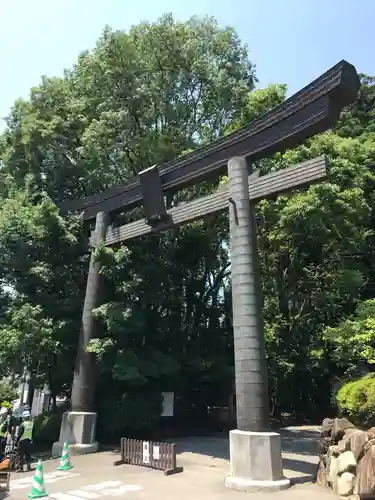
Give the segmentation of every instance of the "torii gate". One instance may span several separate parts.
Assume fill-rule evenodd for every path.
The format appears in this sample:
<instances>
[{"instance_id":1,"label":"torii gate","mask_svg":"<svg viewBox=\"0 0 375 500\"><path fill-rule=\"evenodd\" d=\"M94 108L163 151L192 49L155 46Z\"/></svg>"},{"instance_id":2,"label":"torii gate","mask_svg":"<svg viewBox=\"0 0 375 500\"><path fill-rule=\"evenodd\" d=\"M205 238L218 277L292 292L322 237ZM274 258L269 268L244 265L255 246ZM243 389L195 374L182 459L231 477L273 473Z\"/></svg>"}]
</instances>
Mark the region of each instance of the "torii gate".
<instances>
[{"instance_id":1,"label":"torii gate","mask_svg":"<svg viewBox=\"0 0 375 500\"><path fill-rule=\"evenodd\" d=\"M95 230L90 239L93 248L102 240L107 246L143 235L158 232L203 217L208 214L229 209L236 389L237 429L230 431L231 472L226 478L226 487L246 491L257 489L279 490L289 487L290 481L283 477L280 435L270 431L267 377L255 218L253 207L256 201L317 182L326 176L326 159L322 157L260 177L252 169L252 162L298 145L307 138L326 130L336 122L342 109L356 99L360 84L355 67L343 60L283 103L239 130L219 140L160 167L155 166L145 170L132 180L102 193L79 200L62 202L59 207L62 213L82 213L85 220L96 219ZM92 412L95 386L95 359L84 349L94 334L93 309L99 305L100 267L92 252L82 317L82 326L72 390L72 411L64 415L59 442L53 446L56 454L63 441L68 441L81 453L96 451L95 432L96 414ZM166 208L164 197L189 185L197 184L211 177L224 174L228 170L228 184L213 194L170 209ZM118 227L111 227L111 216L144 205L145 220L140 220Z\"/></svg>"}]
</instances>

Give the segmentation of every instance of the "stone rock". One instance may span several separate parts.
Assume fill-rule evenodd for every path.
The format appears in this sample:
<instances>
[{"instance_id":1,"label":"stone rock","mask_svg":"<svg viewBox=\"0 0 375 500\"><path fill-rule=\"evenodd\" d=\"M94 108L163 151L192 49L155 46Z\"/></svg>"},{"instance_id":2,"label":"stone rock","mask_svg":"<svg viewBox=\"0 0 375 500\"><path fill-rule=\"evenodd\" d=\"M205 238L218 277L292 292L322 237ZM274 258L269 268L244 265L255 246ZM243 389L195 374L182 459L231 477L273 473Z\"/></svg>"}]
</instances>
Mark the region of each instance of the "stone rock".
<instances>
[{"instance_id":1,"label":"stone rock","mask_svg":"<svg viewBox=\"0 0 375 500\"><path fill-rule=\"evenodd\" d=\"M341 454L345 452L350 450L350 441L349 437L345 435L341 441L340 440L337 446L339 453Z\"/></svg>"},{"instance_id":2,"label":"stone rock","mask_svg":"<svg viewBox=\"0 0 375 500\"><path fill-rule=\"evenodd\" d=\"M345 433L348 429L355 428L355 427L351 422L346 419L340 418L335 418L333 424L333 426L331 434L331 438L332 442L337 443L344 437Z\"/></svg>"},{"instance_id":3,"label":"stone rock","mask_svg":"<svg viewBox=\"0 0 375 500\"><path fill-rule=\"evenodd\" d=\"M353 434L359 431L360 431L360 429L353 427L355 428L350 428L345 431L345 436L346 436L350 437Z\"/></svg>"},{"instance_id":4,"label":"stone rock","mask_svg":"<svg viewBox=\"0 0 375 500\"><path fill-rule=\"evenodd\" d=\"M330 437L333 426L334 420L330 418L325 418L322 423L322 426L321 437Z\"/></svg>"},{"instance_id":5,"label":"stone rock","mask_svg":"<svg viewBox=\"0 0 375 500\"><path fill-rule=\"evenodd\" d=\"M352 495L353 491L354 491L355 479L355 475L351 473L347 472L346 472L337 478L337 489L336 491L338 495L343 496L347 496Z\"/></svg>"},{"instance_id":6,"label":"stone rock","mask_svg":"<svg viewBox=\"0 0 375 500\"><path fill-rule=\"evenodd\" d=\"M335 457L337 457L340 455L340 451L339 450L338 445L332 445L328 447L327 454L328 460L331 456Z\"/></svg>"},{"instance_id":7,"label":"stone rock","mask_svg":"<svg viewBox=\"0 0 375 500\"><path fill-rule=\"evenodd\" d=\"M325 457L321 455L318 465L316 475L315 483L320 486L323 487L327 487L328 485L328 481L326 464Z\"/></svg>"},{"instance_id":8,"label":"stone rock","mask_svg":"<svg viewBox=\"0 0 375 500\"><path fill-rule=\"evenodd\" d=\"M357 475L356 482L355 491L361 499L371 499L375 498L375 446L369 446L369 443L366 443L364 447L364 456L360 461L357 466Z\"/></svg>"},{"instance_id":9,"label":"stone rock","mask_svg":"<svg viewBox=\"0 0 375 500\"><path fill-rule=\"evenodd\" d=\"M375 427L370 428L367 432L368 440L368 441L375 440Z\"/></svg>"},{"instance_id":10,"label":"stone rock","mask_svg":"<svg viewBox=\"0 0 375 500\"><path fill-rule=\"evenodd\" d=\"M355 430L357 431L348 435L349 443L349 448L352 452L357 462L361 459L364 453L364 447L367 441L368 437L367 433L365 431L357 430Z\"/></svg>"},{"instance_id":11,"label":"stone rock","mask_svg":"<svg viewBox=\"0 0 375 500\"><path fill-rule=\"evenodd\" d=\"M327 477L328 483L334 490L337 483L338 471L338 458L333 456L331 456L331 457L328 464L328 472Z\"/></svg>"},{"instance_id":12,"label":"stone rock","mask_svg":"<svg viewBox=\"0 0 375 500\"><path fill-rule=\"evenodd\" d=\"M337 458L338 463L337 468L337 475L341 475L346 472L352 472L356 470L357 463L353 454L351 451L346 451Z\"/></svg>"},{"instance_id":13,"label":"stone rock","mask_svg":"<svg viewBox=\"0 0 375 500\"><path fill-rule=\"evenodd\" d=\"M324 437L326 438L321 438L319 442L319 455L327 454L330 444L330 438L328 437Z\"/></svg>"}]
</instances>

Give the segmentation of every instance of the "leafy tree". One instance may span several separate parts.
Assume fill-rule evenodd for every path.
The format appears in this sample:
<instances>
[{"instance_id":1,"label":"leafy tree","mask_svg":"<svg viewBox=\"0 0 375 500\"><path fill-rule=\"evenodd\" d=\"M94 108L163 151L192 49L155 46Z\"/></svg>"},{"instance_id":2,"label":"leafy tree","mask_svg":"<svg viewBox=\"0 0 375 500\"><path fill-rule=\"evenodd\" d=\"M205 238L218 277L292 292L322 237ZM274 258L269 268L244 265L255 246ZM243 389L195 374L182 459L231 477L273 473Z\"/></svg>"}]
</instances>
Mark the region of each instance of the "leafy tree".
<instances>
[{"instance_id":1,"label":"leafy tree","mask_svg":"<svg viewBox=\"0 0 375 500\"><path fill-rule=\"evenodd\" d=\"M43 78L41 84L31 90L30 99L16 101L0 141L0 156L4 165L0 172L0 281L5 290L0 294L0 360L3 371L20 374L25 365L37 385L49 384L54 394L69 394L87 274L87 237L91 228L77 218L60 218L54 201L95 193L130 178L149 165L160 164L231 131L285 100L286 86L274 85L254 91L255 71L240 40L231 28L221 29L213 19L192 19L182 24L168 15L153 23L141 23L127 32L105 29L95 48L80 55L75 65L60 78ZM374 233L374 78L361 75L361 91L356 102L344 111L336 127L295 149L258 162L254 167L266 173L325 153L331 165L327 181L290 195L260 202L257 211L272 408L275 413L324 411L329 402L329 389L336 377L357 363L358 352L351 350L352 335L371 333L361 328L354 334L347 325L363 321L352 316L361 301L375 298ZM208 405L226 405L228 393L233 389L233 350L228 223L226 213L113 249L99 248L97 258L102 260L106 301L94 312L102 329L88 348L96 354L100 376L97 391L97 406L100 411L99 428L106 428L108 415L121 413L123 425L140 430L153 425L160 409L159 391L177 390L178 412L202 417ZM172 205L212 191L219 179L174 195ZM141 216L141 210L115 217L113 225ZM341 332L334 342L326 336L336 329ZM146 398L153 410L143 418ZM368 365L371 352L364 350Z\"/></svg>"},{"instance_id":2,"label":"leafy tree","mask_svg":"<svg viewBox=\"0 0 375 500\"><path fill-rule=\"evenodd\" d=\"M10 383L6 381L2 381L4 382L0 382L0 405L3 407L7 407L10 402L17 398L17 392L11 383Z\"/></svg>"},{"instance_id":3,"label":"leafy tree","mask_svg":"<svg viewBox=\"0 0 375 500\"><path fill-rule=\"evenodd\" d=\"M327 347L331 349L331 355L337 365L341 370L342 376L347 377L374 371L375 359L375 300L371 299L360 303L353 317L346 319L336 326L328 328L324 333L324 337L327 343Z\"/></svg>"},{"instance_id":4,"label":"leafy tree","mask_svg":"<svg viewBox=\"0 0 375 500\"><path fill-rule=\"evenodd\" d=\"M233 30L220 28L214 20L193 18L185 23L175 22L170 14L155 23L142 23L128 32L105 29L93 51L82 53L74 67L66 73L64 78L43 78L42 84L31 91L30 100L16 102L8 121L8 128L3 136L0 151L4 164L4 172L15 175L18 185L23 185L26 174L32 173L39 187L47 192L54 200L66 197L74 198L102 190L108 186L134 176L148 165L168 161L186 149L219 136L245 102L248 91L252 89L255 79L253 66L248 59L246 50Z\"/></svg>"},{"instance_id":5,"label":"leafy tree","mask_svg":"<svg viewBox=\"0 0 375 500\"><path fill-rule=\"evenodd\" d=\"M2 203L0 209L0 278L3 286L11 287L12 298L3 314L3 321L0 327L0 363L3 375L12 373L21 376L25 368L30 373L32 381L41 386L48 384L54 397L69 388L73 371L72 359L76 351L77 333L79 328L85 278L85 260L80 221L76 218L64 219L59 216L57 208L47 196L38 194L32 183L27 183L26 189L22 191L14 189Z\"/></svg>"},{"instance_id":6,"label":"leafy tree","mask_svg":"<svg viewBox=\"0 0 375 500\"><path fill-rule=\"evenodd\" d=\"M81 226L74 232L69 225L78 223L68 219L62 235L53 234L57 241L72 231L77 241L63 253L69 268L69 277L58 271L62 256L51 247L43 254L47 238L37 214L45 204L34 197L28 204L27 176L31 174L35 188L54 200L81 196L101 191L107 186L132 177L147 165L164 162L189 149L223 134L234 118L239 115L255 82L254 69L240 40L232 29L221 29L213 19L192 19L186 23L174 22L170 15L155 23L141 23L127 33L106 28L93 51L82 54L73 68L65 73L64 78L43 78L41 85L31 90L30 100L16 102L8 121L8 127L0 142L0 154L4 163L3 174L4 214L8 203L21 204L20 220L10 221L3 231L5 248L10 226L22 226L15 244L21 247L25 233L42 255L32 255L22 263L20 271L4 257L7 278L17 293L4 330L8 338L16 338L17 354L31 349L31 345L19 342L26 327L24 319L28 314L33 319L30 342L37 343L42 337L45 350L40 349L40 356L32 355L28 365L36 380L46 380L49 365L45 353L52 353L55 362L69 357L68 368L72 369L72 345L79 329L78 317L84 291L84 260L81 256ZM227 237L226 218L222 217L174 230L157 239L153 238L131 244L128 252L112 251L105 256L111 265L104 266L106 281L106 303L95 312L103 326L103 337L96 339L89 348L97 354L101 376L101 385L107 394L109 385L113 390L113 402L126 391L133 401L132 391L149 386L161 389L171 385L189 388L188 376L182 374L187 366L190 374L200 373L195 384L208 375L219 388L223 365L231 378L230 330L223 320L223 290L227 289L229 262L224 243ZM77 271L77 287L65 296L74 309L72 314L66 304L60 316L55 308L62 300L57 290L73 285ZM195 193L187 191L172 200L175 204ZM214 338L217 344L216 357L209 352ZM14 354L4 348L4 359L14 359ZM103 401L104 390L99 386L98 401ZM57 212L49 213L54 221L59 220ZM31 235L34 226L41 235ZM191 253L192 245L197 251L196 256ZM38 262L38 274L33 270ZM40 281L35 285L35 273Z\"/></svg>"}]
</instances>

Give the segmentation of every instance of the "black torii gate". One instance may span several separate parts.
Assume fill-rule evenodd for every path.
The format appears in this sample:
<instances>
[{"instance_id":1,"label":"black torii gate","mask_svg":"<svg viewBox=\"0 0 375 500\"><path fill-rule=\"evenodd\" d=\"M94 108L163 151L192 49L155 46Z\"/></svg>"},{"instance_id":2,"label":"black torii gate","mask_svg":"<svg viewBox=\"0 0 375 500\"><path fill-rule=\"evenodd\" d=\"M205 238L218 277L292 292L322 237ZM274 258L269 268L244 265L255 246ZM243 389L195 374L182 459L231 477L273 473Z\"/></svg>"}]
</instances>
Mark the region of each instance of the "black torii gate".
<instances>
[{"instance_id":1,"label":"black torii gate","mask_svg":"<svg viewBox=\"0 0 375 500\"><path fill-rule=\"evenodd\" d=\"M60 202L61 214L81 213L86 221L96 219L95 230L90 241L94 247L100 240L109 245L145 234L157 232L229 208L232 279L237 416L237 429L230 432L231 473L226 479L226 487L248 491L252 489L281 489L289 486L289 481L283 477L281 458L281 442L279 434L270 432L266 364L255 221L252 205L258 200L317 182L326 175L326 161L323 157L261 177L252 171L252 162L298 145L304 140L333 126L343 108L355 100L360 84L356 69L345 61L341 61L313 82L280 105L233 133L165 165L146 169L133 180L84 199ZM67 440L85 452L95 451L95 415L92 411L93 397L95 389L95 358L84 349L96 331L92 310L99 305L100 289L100 266L92 253L82 317L82 326L72 389L72 411L64 415L59 442ZM228 186L211 195L168 210L163 198L186 187L220 175L228 172ZM144 206L145 219L115 228L110 227L113 214L127 211L140 205Z\"/></svg>"}]
</instances>

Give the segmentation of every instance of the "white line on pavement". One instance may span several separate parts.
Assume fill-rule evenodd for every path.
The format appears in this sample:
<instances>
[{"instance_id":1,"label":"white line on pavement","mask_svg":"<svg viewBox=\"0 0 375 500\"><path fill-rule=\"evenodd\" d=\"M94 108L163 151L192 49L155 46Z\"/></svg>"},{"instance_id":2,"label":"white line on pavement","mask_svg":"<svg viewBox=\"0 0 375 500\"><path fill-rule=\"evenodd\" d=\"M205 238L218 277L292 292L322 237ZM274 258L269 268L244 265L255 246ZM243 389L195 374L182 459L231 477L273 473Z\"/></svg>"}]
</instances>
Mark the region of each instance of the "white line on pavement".
<instances>
[{"instance_id":1,"label":"white line on pavement","mask_svg":"<svg viewBox=\"0 0 375 500\"><path fill-rule=\"evenodd\" d=\"M125 485L120 481L106 481L106 482L85 486L77 490L72 490L65 493L59 492L50 494L49 496L57 500L89 500L104 496L118 496L129 492L142 490L141 485ZM88 493L91 491L96 491L99 493Z\"/></svg>"},{"instance_id":2,"label":"white line on pavement","mask_svg":"<svg viewBox=\"0 0 375 500\"><path fill-rule=\"evenodd\" d=\"M67 493L64 493L59 492L55 493L49 494L49 496L58 500L82 500L80 497L71 495Z\"/></svg>"},{"instance_id":3,"label":"white line on pavement","mask_svg":"<svg viewBox=\"0 0 375 500\"><path fill-rule=\"evenodd\" d=\"M138 485L124 485L116 489L110 489L104 490L103 495L116 496L132 491L139 491L143 488L142 487Z\"/></svg>"},{"instance_id":4,"label":"white line on pavement","mask_svg":"<svg viewBox=\"0 0 375 500\"><path fill-rule=\"evenodd\" d=\"M100 491L107 488L115 488L121 486L123 483L120 481L107 481L100 483L86 486L82 489L89 491L93 491L92 490L96 491Z\"/></svg>"},{"instance_id":5,"label":"white line on pavement","mask_svg":"<svg viewBox=\"0 0 375 500\"><path fill-rule=\"evenodd\" d=\"M75 477L81 475L77 473L78 474L71 474L68 476L61 477L57 477L49 479L45 479L45 484L50 484L60 480Z\"/></svg>"},{"instance_id":6,"label":"white line on pavement","mask_svg":"<svg viewBox=\"0 0 375 500\"><path fill-rule=\"evenodd\" d=\"M78 490L69 491L68 494L81 497L81 498L88 499L95 499L99 497L100 495L96 493L92 493L88 491L85 491L80 489Z\"/></svg>"},{"instance_id":7,"label":"white line on pavement","mask_svg":"<svg viewBox=\"0 0 375 500\"><path fill-rule=\"evenodd\" d=\"M81 474L74 474L70 472L57 471L50 473L44 475L44 480L45 484L50 484L67 478L71 478L75 476L79 476ZM31 486L33 483L34 476L28 476L28 477L12 480L10 484L12 490L17 489L23 489Z\"/></svg>"}]
</instances>

